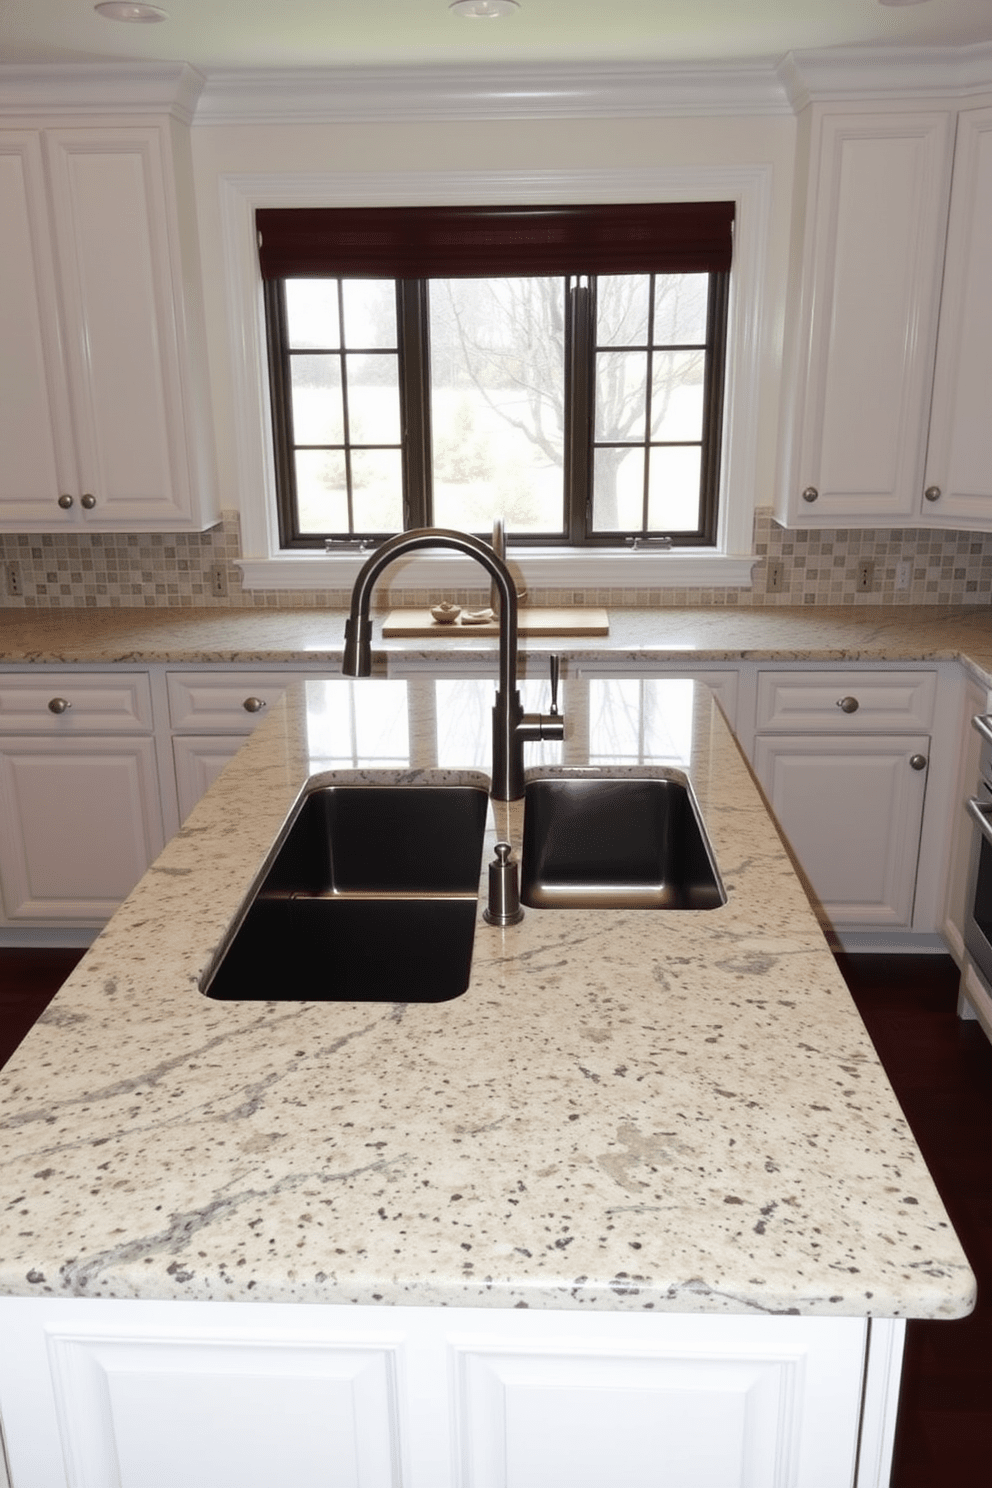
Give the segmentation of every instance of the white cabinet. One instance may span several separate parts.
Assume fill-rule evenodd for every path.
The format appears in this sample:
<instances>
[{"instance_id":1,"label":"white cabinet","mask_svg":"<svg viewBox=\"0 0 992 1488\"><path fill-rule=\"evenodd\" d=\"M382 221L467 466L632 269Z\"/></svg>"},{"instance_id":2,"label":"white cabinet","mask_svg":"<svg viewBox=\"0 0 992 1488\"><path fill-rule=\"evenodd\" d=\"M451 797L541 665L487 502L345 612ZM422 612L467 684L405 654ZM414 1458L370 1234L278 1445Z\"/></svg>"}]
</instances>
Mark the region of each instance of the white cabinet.
<instances>
[{"instance_id":1,"label":"white cabinet","mask_svg":"<svg viewBox=\"0 0 992 1488\"><path fill-rule=\"evenodd\" d=\"M789 846L830 928L837 930L912 928L930 752L930 732L937 681L936 673L864 672L768 672L758 673L754 768Z\"/></svg>"},{"instance_id":2,"label":"white cabinet","mask_svg":"<svg viewBox=\"0 0 992 1488\"><path fill-rule=\"evenodd\" d=\"M959 118L925 479L924 517L936 524L978 529L992 526L992 420L989 415L992 386L992 294L989 283L989 267L992 262L992 107L963 111Z\"/></svg>"},{"instance_id":3,"label":"white cabinet","mask_svg":"<svg viewBox=\"0 0 992 1488\"><path fill-rule=\"evenodd\" d=\"M951 110L846 112L829 105L811 105L803 124L808 157L807 202L798 290L793 297L791 362L786 375L788 448L777 514L788 525L848 526L905 524L921 508L923 469L954 136L954 114Z\"/></svg>"},{"instance_id":4,"label":"white cabinet","mask_svg":"<svg viewBox=\"0 0 992 1488\"><path fill-rule=\"evenodd\" d=\"M5 328L0 434L4 457L0 480L0 528L24 531L201 529L218 520L197 266L194 236L183 230L193 211L187 141L174 124L124 128L95 127L0 131L0 214L4 220L0 265L0 308Z\"/></svg>"},{"instance_id":5,"label":"white cabinet","mask_svg":"<svg viewBox=\"0 0 992 1488\"><path fill-rule=\"evenodd\" d=\"M58 672L11 674L0 677L0 895L4 920L11 925L99 925L105 922L141 877L165 843L148 675L120 670L112 673Z\"/></svg>"},{"instance_id":6,"label":"white cabinet","mask_svg":"<svg viewBox=\"0 0 992 1488\"><path fill-rule=\"evenodd\" d=\"M610 1482L628 1488L721 1488L731 1482L795 1488L881 1488L887 1477L903 1324L875 1323L865 1389L866 1324L864 1319L600 1314L446 1309L4 1299L0 1301L0 1400L13 1488L202 1488L269 1488L278 1481L305 1488L598 1488Z\"/></svg>"},{"instance_id":7,"label":"white cabinet","mask_svg":"<svg viewBox=\"0 0 992 1488\"><path fill-rule=\"evenodd\" d=\"M283 669L268 671L230 671L218 667L208 671L170 671L167 677L168 701L180 820L184 821L204 793L238 751L245 738L266 714L291 682L303 680L306 675Z\"/></svg>"}]
</instances>

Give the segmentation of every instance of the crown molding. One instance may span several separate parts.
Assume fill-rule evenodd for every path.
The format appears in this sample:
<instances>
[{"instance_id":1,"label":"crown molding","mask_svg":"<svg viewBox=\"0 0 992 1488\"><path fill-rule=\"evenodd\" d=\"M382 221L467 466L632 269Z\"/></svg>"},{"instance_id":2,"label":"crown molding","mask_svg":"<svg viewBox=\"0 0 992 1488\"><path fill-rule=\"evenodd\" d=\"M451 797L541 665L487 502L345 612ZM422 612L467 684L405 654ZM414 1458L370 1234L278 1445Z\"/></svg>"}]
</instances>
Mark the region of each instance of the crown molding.
<instances>
[{"instance_id":1,"label":"crown molding","mask_svg":"<svg viewBox=\"0 0 992 1488\"><path fill-rule=\"evenodd\" d=\"M865 101L910 98L944 97L963 98L975 93L992 91L992 44L985 43L959 48L855 48L812 50L788 54L775 70L792 110L797 114L811 102L832 101Z\"/></svg>"},{"instance_id":2,"label":"crown molding","mask_svg":"<svg viewBox=\"0 0 992 1488\"><path fill-rule=\"evenodd\" d=\"M789 114L786 92L772 62L734 65L539 64L510 67L431 67L209 70L196 113L196 125L394 121L525 119L560 117L633 117Z\"/></svg>"},{"instance_id":3,"label":"crown molding","mask_svg":"<svg viewBox=\"0 0 992 1488\"><path fill-rule=\"evenodd\" d=\"M129 62L89 64L24 64L0 66L0 116L35 114L51 117L143 113L168 114L188 124L192 122L205 79L201 73L186 64Z\"/></svg>"}]
</instances>

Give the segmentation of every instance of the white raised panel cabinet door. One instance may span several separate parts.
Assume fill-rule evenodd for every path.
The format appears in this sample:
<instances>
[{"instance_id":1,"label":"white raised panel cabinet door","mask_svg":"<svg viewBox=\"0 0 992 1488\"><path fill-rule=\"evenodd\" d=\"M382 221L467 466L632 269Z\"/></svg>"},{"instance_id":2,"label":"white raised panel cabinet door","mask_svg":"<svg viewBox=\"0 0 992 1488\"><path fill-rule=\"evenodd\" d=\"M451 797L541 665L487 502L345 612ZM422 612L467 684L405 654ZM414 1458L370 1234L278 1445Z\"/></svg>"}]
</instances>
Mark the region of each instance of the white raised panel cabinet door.
<instances>
[{"instance_id":1,"label":"white raised panel cabinet door","mask_svg":"<svg viewBox=\"0 0 992 1488\"><path fill-rule=\"evenodd\" d=\"M803 873L833 927L911 927L930 741L928 736L865 736L767 735L756 738L754 760L756 772Z\"/></svg>"},{"instance_id":2,"label":"white raised panel cabinet door","mask_svg":"<svg viewBox=\"0 0 992 1488\"><path fill-rule=\"evenodd\" d=\"M58 325L56 281L51 251L43 162L39 135L33 131L2 131L0 135L0 320L4 350L0 362L0 524L34 532L42 524L65 527L72 517L57 506L58 495L75 490L78 483L69 414L69 400Z\"/></svg>"},{"instance_id":3,"label":"white raised panel cabinet door","mask_svg":"<svg viewBox=\"0 0 992 1488\"><path fill-rule=\"evenodd\" d=\"M63 921L105 923L164 846L154 739L90 737L60 738L27 736L0 740L0 886L6 918L13 923Z\"/></svg>"},{"instance_id":4,"label":"white raised panel cabinet door","mask_svg":"<svg viewBox=\"0 0 992 1488\"><path fill-rule=\"evenodd\" d=\"M183 822L244 742L242 736L176 736L172 740L180 818Z\"/></svg>"},{"instance_id":5,"label":"white raised panel cabinet door","mask_svg":"<svg viewBox=\"0 0 992 1488\"><path fill-rule=\"evenodd\" d=\"M847 115L814 106L808 207L791 378L793 445L780 505L790 525L867 525L904 520L919 511L953 149L954 117L950 112L882 112Z\"/></svg>"},{"instance_id":6,"label":"white raised panel cabinet door","mask_svg":"<svg viewBox=\"0 0 992 1488\"><path fill-rule=\"evenodd\" d=\"M992 107L961 112L959 119L929 440L922 505L923 519L938 525L978 529L992 527L992 289L989 278L992 261Z\"/></svg>"}]
</instances>

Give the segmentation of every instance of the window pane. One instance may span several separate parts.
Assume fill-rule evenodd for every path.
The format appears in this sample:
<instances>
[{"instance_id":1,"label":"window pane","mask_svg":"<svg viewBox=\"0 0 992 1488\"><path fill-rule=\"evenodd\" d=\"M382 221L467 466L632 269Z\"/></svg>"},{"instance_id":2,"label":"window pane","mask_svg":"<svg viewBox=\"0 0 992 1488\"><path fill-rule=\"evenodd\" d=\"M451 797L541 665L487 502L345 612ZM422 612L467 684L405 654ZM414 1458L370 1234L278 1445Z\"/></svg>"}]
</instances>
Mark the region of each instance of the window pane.
<instances>
[{"instance_id":1,"label":"window pane","mask_svg":"<svg viewBox=\"0 0 992 1488\"><path fill-rule=\"evenodd\" d=\"M292 408L294 443L299 445L340 444L345 440L341 392L340 361L338 355L324 356L294 355L290 358L292 379Z\"/></svg>"},{"instance_id":2,"label":"window pane","mask_svg":"<svg viewBox=\"0 0 992 1488\"><path fill-rule=\"evenodd\" d=\"M285 283L290 348L320 347L325 349L338 348L340 341L338 306L338 280L309 280L289 279Z\"/></svg>"},{"instance_id":3,"label":"window pane","mask_svg":"<svg viewBox=\"0 0 992 1488\"><path fill-rule=\"evenodd\" d=\"M359 450L353 451L351 459L353 488L354 530L358 532L391 533L403 530L403 516L401 454L399 450Z\"/></svg>"},{"instance_id":4,"label":"window pane","mask_svg":"<svg viewBox=\"0 0 992 1488\"><path fill-rule=\"evenodd\" d=\"M646 345L649 338L648 331L650 275L626 275L622 276L599 276L597 280L597 311L596 342L598 346L623 346Z\"/></svg>"},{"instance_id":5,"label":"window pane","mask_svg":"<svg viewBox=\"0 0 992 1488\"><path fill-rule=\"evenodd\" d=\"M692 531L699 527L700 468L700 446L673 446L669 447L653 447L650 452L648 519L649 530L665 532Z\"/></svg>"},{"instance_id":6,"label":"window pane","mask_svg":"<svg viewBox=\"0 0 992 1488\"><path fill-rule=\"evenodd\" d=\"M396 313L396 290L394 280L344 280L343 285L345 344L352 349L384 348L395 349L397 344Z\"/></svg>"},{"instance_id":7,"label":"window pane","mask_svg":"<svg viewBox=\"0 0 992 1488\"><path fill-rule=\"evenodd\" d=\"M434 521L488 532L494 516L503 514L509 531L559 533L564 530L563 461L564 393L564 279L528 279L430 281L431 401L434 466Z\"/></svg>"},{"instance_id":8,"label":"window pane","mask_svg":"<svg viewBox=\"0 0 992 1488\"><path fill-rule=\"evenodd\" d=\"M707 274L656 275L654 342L656 346L672 345L703 344L706 338L708 279Z\"/></svg>"},{"instance_id":9,"label":"window pane","mask_svg":"<svg viewBox=\"0 0 992 1488\"><path fill-rule=\"evenodd\" d=\"M704 352L658 352L653 358L651 438L662 440L701 440L703 423L703 392Z\"/></svg>"},{"instance_id":10,"label":"window pane","mask_svg":"<svg viewBox=\"0 0 992 1488\"><path fill-rule=\"evenodd\" d=\"M644 351L628 352L602 352L597 354L595 365L596 384L595 393L595 439L600 440L635 440L644 438L648 358Z\"/></svg>"},{"instance_id":11,"label":"window pane","mask_svg":"<svg viewBox=\"0 0 992 1488\"><path fill-rule=\"evenodd\" d=\"M401 439L398 370L396 355L363 356L350 354L346 358L348 384L349 435L351 443L368 444L399 444Z\"/></svg>"},{"instance_id":12,"label":"window pane","mask_svg":"<svg viewBox=\"0 0 992 1488\"><path fill-rule=\"evenodd\" d=\"M594 452L593 503L593 530L598 532L643 530L643 493L644 449L640 446L628 448L598 448Z\"/></svg>"},{"instance_id":13,"label":"window pane","mask_svg":"<svg viewBox=\"0 0 992 1488\"><path fill-rule=\"evenodd\" d=\"M295 457L298 508L300 533L348 532L347 487L345 460L342 452L330 451L297 451Z\"/></svg>"}]
</instances>

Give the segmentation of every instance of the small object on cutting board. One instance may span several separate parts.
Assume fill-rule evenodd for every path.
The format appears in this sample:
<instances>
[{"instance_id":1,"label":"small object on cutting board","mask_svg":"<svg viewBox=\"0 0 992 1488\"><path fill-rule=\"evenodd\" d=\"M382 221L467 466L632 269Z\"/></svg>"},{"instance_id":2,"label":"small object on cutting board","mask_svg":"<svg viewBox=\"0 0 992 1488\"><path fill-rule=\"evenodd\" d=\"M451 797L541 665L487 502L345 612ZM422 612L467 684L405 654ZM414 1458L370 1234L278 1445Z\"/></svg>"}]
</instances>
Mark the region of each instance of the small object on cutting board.
<instances>
[{"instance_id":1,"label":"small object on cutting board","mask_svg":"<svg viewBox=\"0 0 992 1488\"><path fill-rule=\"evenodd\" d=\"M446 602L441 602L431 607L430 612L434 620L438 623L447 625L455 623L462 612L460 606Z\"/></svg>"},{"instance_id":2,"label":"small object on cutting board","mask_svg":"<svg viewBox=\"0 0 992 1488\"><path fill-rule=\"evenodd\" d=\"M487 607L477 610L465 611L461 617L463 625L480 625L489 623L494 620L494 612L492 608Z\"/></svg>"}]
</instances>

